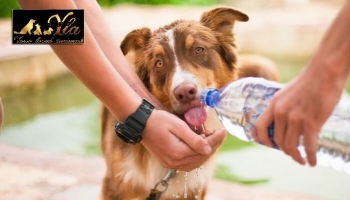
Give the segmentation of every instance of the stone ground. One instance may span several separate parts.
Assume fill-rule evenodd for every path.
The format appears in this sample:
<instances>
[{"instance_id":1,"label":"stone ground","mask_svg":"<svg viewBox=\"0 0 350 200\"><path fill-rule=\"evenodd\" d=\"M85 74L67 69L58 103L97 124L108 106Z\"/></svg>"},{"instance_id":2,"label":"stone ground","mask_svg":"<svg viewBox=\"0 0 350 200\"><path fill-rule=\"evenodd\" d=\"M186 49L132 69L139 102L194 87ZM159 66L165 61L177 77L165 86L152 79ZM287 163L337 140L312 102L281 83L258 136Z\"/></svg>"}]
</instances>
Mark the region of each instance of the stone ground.
<instances>
[{"instance_id":1,"label":"stone ground","mask_svg":"<svg viewBox=\"0 0 350 200\"><path fill-rule=\"evenodd\" d=\"M0 199L5 200L97 200L98 198L102 178L105 171L105 166L103 158L99 156L79 156L56 154L15 147L4 144L0 144L0 181ZM209 186L208 196L207 200L282 200L322 200L319 198L265 189L257 187L251 187L227 182L219 180L212 180Z\"/></svg>"},{"instance_id":2,"label":"stone ground","mask_svg":"<svg viewBox=\"0 0 350 200\"><path fill-rule=\"evenodd\" d=\"M88 200L98 199L101 182L105 169L103 158L99 156L79 156L55 154L11 146L0 143L0 200L60 200L81 199ZM131 30L145 26L153 28L166 24L178 18L189 19L198 19L204 8L187 8L159 7L155 13L153 7L142 7L120 6L104 11L112 30L115 34L119 43L122 37ZM305 6L301 9L291 9L290 13L282 9L278 11L283 18L277 17L276 13L262 12L252 12L251 24L237 26L237 34L245 35L253 32L264 33L268 41L268 35L262 23L273 28L278 26L276 20L285 20L284 26L296 27L304 31L311 27L324 29L335 14L336 9L321 7L316 11ZM225 200L251 200L255 199L272 200L315 200L319 198L277 191L225 182L220 180L213 180L210 184L209 189L208 200L220 199ZM11 45L11 20L0 20L0 66L5 63L10 66L21 59L39 57L43 55L54 55L47 45ZM248 46L253 41L242 38L242 43ZM35 65L44 64L39 60L35 61ZM60 62L56 57L54 62ZM306 19L302 18L301 12ZM281 47L285 49L291 48Z\"/></svg>"}]
</instances>

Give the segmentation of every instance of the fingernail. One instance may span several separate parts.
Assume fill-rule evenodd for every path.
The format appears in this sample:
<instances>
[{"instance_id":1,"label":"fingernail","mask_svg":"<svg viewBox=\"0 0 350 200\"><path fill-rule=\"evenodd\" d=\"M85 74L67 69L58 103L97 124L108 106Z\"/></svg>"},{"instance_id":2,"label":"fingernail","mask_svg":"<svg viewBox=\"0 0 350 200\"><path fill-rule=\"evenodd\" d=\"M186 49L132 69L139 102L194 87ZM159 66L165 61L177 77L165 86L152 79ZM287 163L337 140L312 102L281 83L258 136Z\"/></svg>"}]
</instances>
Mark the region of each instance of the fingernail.
<instances>
[{"instance_id":1,"label":"fingernail","mask_svg":"<svg viewBox=\"0 0 350 200\"><path fill-rule=\"evenodd\" d=\"M203 152L207 155L211 154L212 150L210 146L208 145L206 145L205 147L204 145Z\"/></svg>"}]
</instances>

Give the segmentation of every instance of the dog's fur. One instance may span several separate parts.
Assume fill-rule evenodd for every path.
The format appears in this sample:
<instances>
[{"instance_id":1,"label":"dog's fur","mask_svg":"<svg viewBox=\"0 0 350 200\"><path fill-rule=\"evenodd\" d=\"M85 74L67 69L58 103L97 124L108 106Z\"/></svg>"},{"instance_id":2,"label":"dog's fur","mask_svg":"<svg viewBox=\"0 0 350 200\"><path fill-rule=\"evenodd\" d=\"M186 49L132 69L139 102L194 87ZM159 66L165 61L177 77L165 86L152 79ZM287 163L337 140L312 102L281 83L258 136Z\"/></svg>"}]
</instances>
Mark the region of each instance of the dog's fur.
<instances>
[{"instance_id":1,"label":"dog's fur","mask_svg":"<svg viewBox=\"0 0 350 200\"><path fill-rule=\"evenodd\" d=\"M203 88L212 87L219 88L238 78L254 74L262 67L252 68L240 74L238 69L244 70L247 62L243 62L241 66L238 66L238 56L233 31L235 21L248 21L248 15L234 9L226 7L219 7L204 13L199 21L191 21L179 20L156 30L152 33L150 29L146 28L135 30L129 33L122 42L121 49L125 55L131 55L130 63L139 77L151 93L166 107L175 114L181 115L192 106L200 106L199 95ZM103 200L129 200L133 199L144 200L157 182L163 178L167 172L142 144L132 145L126 144L115 135L113 128L116 120L110 112L104 107L102 111L102 148L107 166L107 172L103 182L102 195ZM189 196L185 199L204 199L207 183L212 177L214 169L214 160L209 160L203 165L201 170L188 172L187 192ZM170 180L168 190L162 195L162 199L184 199L185 186L184 179L185 172L179 172L174 178ZM212 128L210 124L211 119L207 118L206 125ZM276 72L265 71L265 76ZM251 61L248 66L255 66ZM174 198L179 194L181 198Z\"/></svg>"}]
</instances>

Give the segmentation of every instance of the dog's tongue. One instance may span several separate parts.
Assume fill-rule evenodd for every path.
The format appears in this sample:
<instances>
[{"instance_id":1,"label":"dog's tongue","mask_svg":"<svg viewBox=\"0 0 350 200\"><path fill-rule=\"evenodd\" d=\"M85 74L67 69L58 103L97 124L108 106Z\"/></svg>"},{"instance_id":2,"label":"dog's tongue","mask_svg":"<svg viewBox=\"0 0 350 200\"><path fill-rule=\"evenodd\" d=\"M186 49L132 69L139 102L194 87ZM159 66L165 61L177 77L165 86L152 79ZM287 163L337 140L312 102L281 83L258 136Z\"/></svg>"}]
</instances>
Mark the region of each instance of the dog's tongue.
<instances>
[{"instance_id":1,"label":"dog's tongue","mask_svg":"<svg viewBox=\"0 0 350 200\"><path fill-rule=\"evenodd\" d=\"M184 113L184 116L188 124L190 124L194 126L199 126L203 124L206 120L207 118L207 114L204 108L200 107L195 107L190 109Z\"/></svg>"}]
</instances>

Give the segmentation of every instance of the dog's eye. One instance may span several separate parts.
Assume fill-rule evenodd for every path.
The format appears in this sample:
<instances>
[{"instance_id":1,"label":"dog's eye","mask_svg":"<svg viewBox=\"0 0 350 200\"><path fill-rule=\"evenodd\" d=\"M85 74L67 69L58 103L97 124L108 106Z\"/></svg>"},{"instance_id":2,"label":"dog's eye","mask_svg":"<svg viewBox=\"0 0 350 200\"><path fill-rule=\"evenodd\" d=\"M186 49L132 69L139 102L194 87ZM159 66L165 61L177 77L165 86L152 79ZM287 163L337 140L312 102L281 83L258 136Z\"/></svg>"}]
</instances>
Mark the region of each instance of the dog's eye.
<instances>
[{"instance_id":1,"label":"dog's eye","mask_svg":"<svg viewBox=\"0 0 350 200\"><path fill-rule=\"evenodd\" d=\"M162 65L164 65L162 60L157 60L155 64L155 67L160 68L164 66Z\"/></svg>"},{"instance_id":2,"label":"dog's eye","mask_svg":"<svg viewBox=\"0 0 350 200\"><path fill-rule=\"evenodd\" d=\"M200 47L196 47L195 52L197 54L199 54L203 52L204 48Z\"/></svg>"}]
</instances>

